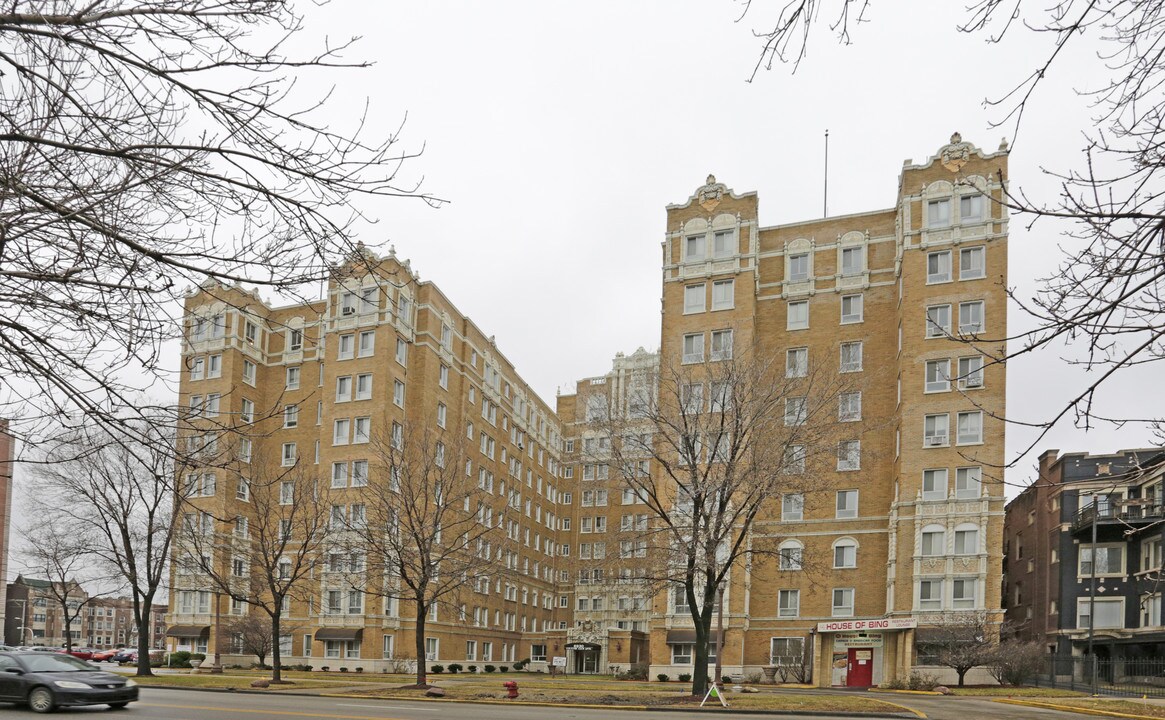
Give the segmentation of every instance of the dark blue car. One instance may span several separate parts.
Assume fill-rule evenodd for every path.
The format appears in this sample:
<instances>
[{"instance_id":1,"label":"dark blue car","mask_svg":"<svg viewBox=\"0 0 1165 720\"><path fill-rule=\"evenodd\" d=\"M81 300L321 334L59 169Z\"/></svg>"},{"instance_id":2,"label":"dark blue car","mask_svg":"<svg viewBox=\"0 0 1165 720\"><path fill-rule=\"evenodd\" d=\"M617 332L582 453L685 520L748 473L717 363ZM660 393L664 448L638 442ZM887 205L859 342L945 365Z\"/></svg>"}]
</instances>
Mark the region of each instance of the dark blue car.
<instances>
[{"instance_id":1,"label":"dark blue car","mask_svg":"<svg viewBox=\"0 0 1165 720\"><path fill-rule=\"evenodd\" d=\"M59 707L106 704L113 708L121 708L138 699L138 688L133 680L121 675L102 671L90 664L66 654L27 652L2 652L0 656L0 702L27 704L31 710L40 713L50 712Z\"/></svg>"}]
</instances>

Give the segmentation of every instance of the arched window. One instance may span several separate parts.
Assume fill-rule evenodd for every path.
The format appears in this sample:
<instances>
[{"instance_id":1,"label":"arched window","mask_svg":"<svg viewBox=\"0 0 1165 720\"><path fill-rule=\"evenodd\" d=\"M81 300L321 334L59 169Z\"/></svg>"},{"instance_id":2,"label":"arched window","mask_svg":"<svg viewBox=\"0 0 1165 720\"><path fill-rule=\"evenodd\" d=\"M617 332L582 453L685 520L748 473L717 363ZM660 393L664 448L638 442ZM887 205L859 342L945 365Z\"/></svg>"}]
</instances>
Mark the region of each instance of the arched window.
<instances>
[{"instance_id":1,"label":"arched window","mask_svg":"<svg viewBox=\"0 0 1165 720\"><path fill-rule=\"evenodd\" d=\"M954 553L958 555L966 555L977 554L979 551L979 529L977 525L969 523L965 523L956 527L954 537L955 542Z\"/></svg>"},{"instance_id":2,"label":"arched window","mask_svg":"<svg viewBox=\"0 0 1165 720\"><path fill-rule=\"evenodd\" d=\"M929 525L924 527L921 534L920 553L923 556L940 556L945 554L945 529L940 525Z\"/></svg>"},{"instance_id":3,"label":"arched window","mask_svg":"<svg viewBox=\"0 0 1165 720\"><path fill-rule=\"evenodd\" d=\"M795 540L788 540L781 543L779 547L779 568L783 571L797 571L802 569L803 551L803 544Z\"/></svg>"},{"instance_id":4,"label":"arched window","mask_svg":"<svg viewBox=\"0 0 1165 720\"><path fill-rule=\"evenodd\" d=\"M856 555L859 544L852 538L847 537L839 539L833 543L834 568L856 568Z\"/></svg>"}]
</instances>

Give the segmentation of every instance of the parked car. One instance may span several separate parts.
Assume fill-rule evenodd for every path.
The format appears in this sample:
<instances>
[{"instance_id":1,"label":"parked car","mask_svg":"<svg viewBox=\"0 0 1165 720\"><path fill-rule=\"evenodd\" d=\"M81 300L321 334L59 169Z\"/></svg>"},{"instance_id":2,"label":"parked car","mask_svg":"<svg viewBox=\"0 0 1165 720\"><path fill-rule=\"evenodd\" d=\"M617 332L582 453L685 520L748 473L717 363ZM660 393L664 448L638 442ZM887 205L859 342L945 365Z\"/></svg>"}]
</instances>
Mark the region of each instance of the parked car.
<instances>
[{"instance_id":1,"label":"parked car","mask_svg":"<svg viewBox=\"0 0 1165 720\"><path fill-rule=\"evenodd\" d=\"M99 662L108 661L112 659L114 655L121 651L120 649L108 649L106 650L101 650L95 651L90 659L93 662Z\"/></svg>"},{"instance_id":2,"label":"parked car","mask_svg":"<svg viewBox=\"0 0 1165 720\"><path fill-rule=\"evenodd\" d=\"M122 663L129 663L136 662L138 654L136 650L124 649L120 649L115 655L111 657L111 662Z\"/></svg>"},{"instance_id":3,"label":"parked car","mask_svg":"<svg viewBox=\"0 0 1165 720\"><path fill-rule=\"evenodd\" d=\"M113 708L121 708L138 699L138 688L133 680L117 674L102 671L83 661L64 653L0 652L0 702L26 703L33 712L44 713L51 712L58 707L106 704Z\"/></svg>"},{"instance_id":4,"label":"parked car","mask_svg":"<svg viewBox=\"0 0 1165 720\"><path fill-rule=\"evenodd\" d=\"M63 653L65 652L64 648L53 647L39 646L35 646L30 649L33 652L59 653Z\"/></svg>"},{"instance_id":5,"label":"parked car","mask_svg":"<svg viewBox=\"0 0 1165 720\"><path fill-rule=\"evenodd\" d=\"M66 653L82 660L88 660L92 659L93 653L96 651L90 648L75 647L71 650L65 650Z\"/></svg>"}]
</instances>

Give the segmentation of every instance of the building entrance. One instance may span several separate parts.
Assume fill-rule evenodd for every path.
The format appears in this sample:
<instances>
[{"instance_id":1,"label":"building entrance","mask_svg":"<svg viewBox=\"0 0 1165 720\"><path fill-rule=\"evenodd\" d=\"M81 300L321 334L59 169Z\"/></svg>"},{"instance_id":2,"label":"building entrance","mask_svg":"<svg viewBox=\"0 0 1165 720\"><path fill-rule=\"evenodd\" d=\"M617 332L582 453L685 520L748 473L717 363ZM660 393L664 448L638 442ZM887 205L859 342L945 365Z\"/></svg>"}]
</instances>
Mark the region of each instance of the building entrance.
<instances>
[{"instance_id":1,"label":"building entrance","mask_svg":"<svg viewBox=\"0 0 1165 720\"><path fill-rule=\"evenodd\" d=\"M846 687L869 687L873 685L873 648L848 648Z\"/></svg>"},{"instance_id":2,"label":"building entrance","mask_svg":"<svg viewBox=\"0 0 1165 720\"><path fill-rule=\"evenodd\" d=\"M573 653L573 672L577 674L593 674L598 673L601 650L601 645L594 643L574 642L567 645L566 648Z\"/></svg>"}]
</instances>

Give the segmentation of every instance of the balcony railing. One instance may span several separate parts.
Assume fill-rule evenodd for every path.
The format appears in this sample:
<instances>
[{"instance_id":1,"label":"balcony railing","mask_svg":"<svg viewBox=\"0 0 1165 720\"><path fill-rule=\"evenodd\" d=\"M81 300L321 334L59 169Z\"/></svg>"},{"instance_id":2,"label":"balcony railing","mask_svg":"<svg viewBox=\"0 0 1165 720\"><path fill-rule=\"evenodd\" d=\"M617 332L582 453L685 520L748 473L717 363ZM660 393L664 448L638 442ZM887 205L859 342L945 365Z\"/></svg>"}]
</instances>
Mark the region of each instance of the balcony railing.
<instances>
[{"instance_id":1,"label":"balcony railing","mask_svg":"<svg viewBox=\"0 0 1165 720\"><path fill-rule=\"evenodd\" d=\"M1148 502L1144 504L1111 504L1103 507L1089 506L1077 512L1073 522L1073 529L1077 530L1091 526L1094 522L1107 523L1127 523L1134 524L1159 520L1165 518L1165 505L1155 502Z\"/></svg>"}]
</instances>

